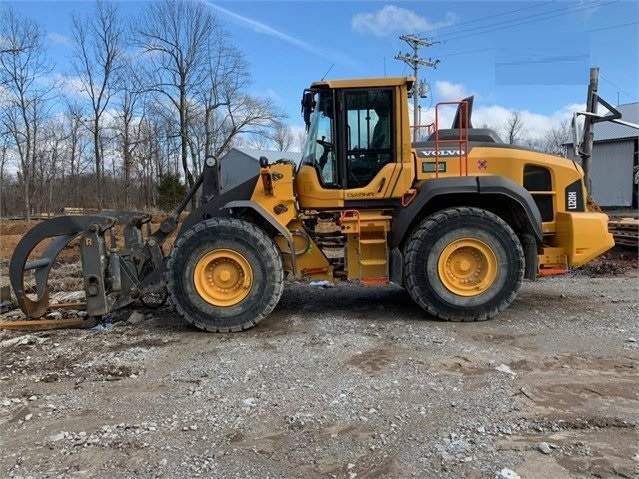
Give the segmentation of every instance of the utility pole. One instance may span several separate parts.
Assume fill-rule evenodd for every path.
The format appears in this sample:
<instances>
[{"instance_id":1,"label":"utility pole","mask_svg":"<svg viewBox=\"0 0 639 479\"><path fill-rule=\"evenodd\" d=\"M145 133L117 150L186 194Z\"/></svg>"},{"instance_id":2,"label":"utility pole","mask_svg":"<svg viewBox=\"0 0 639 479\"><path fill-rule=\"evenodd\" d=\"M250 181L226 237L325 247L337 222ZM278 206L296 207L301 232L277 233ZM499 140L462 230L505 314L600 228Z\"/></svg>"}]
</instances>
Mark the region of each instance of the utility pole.
<instances>
[{"instance_id":1,"label":"utility pole","mask_svg":"<svg viewBox=\"0 0 639 479\"><path fill-rule=\"evenodd\" d=\"M417 141L418 129L417 130L418 120L418 109L419 97L426 97L426 91L425 84L422 92L422 84L419 83L419 68L422 66L436 68L441 60L424 59L419 57L419 53L420 47L428 47L440 42L432 42L424 38L420 38L415 35L403 35L399 38L403 40L414 50L412 55L407 53L403 54L401 52L394 58L403 61L413 68L413 75L415 79L415 83L413 87L413 124L414 128L413 133L413 141Z\"/></svg>"},{"instance_id":2,"label":"utility pole","mask_svg":"<svg viewBox=\"0 0 639 479\"><path fill-rule=\"evenodd\" d=\"M584 172L584 182L588 191L591 192L590 177L591 158L594 140L593 121L584 121L584 127L582 151L580 153L582 160L582 168ZM598 103L598 88L599 68L594 67L590 69L590 81L587 96L587 106L586 111L596 114Z\"/></svg>"}]
</instances>

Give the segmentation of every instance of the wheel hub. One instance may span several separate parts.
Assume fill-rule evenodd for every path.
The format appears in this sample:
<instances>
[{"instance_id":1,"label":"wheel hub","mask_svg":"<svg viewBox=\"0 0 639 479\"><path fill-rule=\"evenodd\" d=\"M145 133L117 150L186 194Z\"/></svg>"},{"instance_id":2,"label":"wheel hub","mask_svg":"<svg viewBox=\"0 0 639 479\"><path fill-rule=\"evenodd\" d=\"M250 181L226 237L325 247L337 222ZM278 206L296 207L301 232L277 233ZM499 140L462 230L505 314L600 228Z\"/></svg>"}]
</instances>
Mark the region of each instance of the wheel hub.
<instances>
[{"instance_id":1,"label":"wheel hub","mask_svg":"<svg viewBox=\"0 0 639 479\"><path fill-rule=\"evenodd\" d=\"M227 249L218 249L206 253L195 265L193 276L195 288L199 295L206 301L216 306L225 307L236 305L246 298L250 291L253 279L252 268L244 256L235 251Z\"/></svg>"},{"instance_id":2,"label":"wheel hub","mask_svg":"<svg viewBox=\"0 0 639 479\"><path fill-rule=\"evenodd\" d=\"M228 270L224 269L219 274L219 281L222 282L227 282L231 279L232 275L231 274Z\"/></svg>"},{"instance_id":3,"label":"wheel hub","mask_svg":"<svg viewBox=\"0 0 639 479\"><path fill-rule=\"evenodd\" d=\"M459 262L459 269L463 272L465 273L469 271L471 267L471 262L465 259Z\"/></svg>"},{"instance_id":4,"label":"wheel hub","mask_svg":"<svg viewBox=\"0 0 639 479\"><path fill-rule=\"evenodd\" d=\"M444 286L452 293L462 296L472 297L480 294L492 285L497 273L497 260L494 252L487 244L477 238L463 238L450 243L442 252L437 263L439 278Z\"/></svg>"}]
</instances>

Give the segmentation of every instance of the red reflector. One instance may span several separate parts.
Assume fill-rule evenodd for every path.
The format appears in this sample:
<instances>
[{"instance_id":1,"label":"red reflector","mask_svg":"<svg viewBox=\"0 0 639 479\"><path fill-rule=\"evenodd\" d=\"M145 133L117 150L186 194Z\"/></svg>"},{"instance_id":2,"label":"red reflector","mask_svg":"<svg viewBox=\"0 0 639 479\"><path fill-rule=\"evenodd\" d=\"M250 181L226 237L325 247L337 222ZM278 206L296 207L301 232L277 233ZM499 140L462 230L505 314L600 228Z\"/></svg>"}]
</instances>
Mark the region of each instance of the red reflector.
<instances>
[{"instance_id":1,"label":"red reflector","mask_svg":"<svg viewBox=\"0 0 639 479\"><path fill-rule=\"evenodd\" d=\"M388 282L387 278L383 277L379 278L362 278L361 280L361 284L365 286L369 286L384 285L388 283Z\"/></svg>"},{"instance_id":2,"label":"red reflector","mask_svg":"<svg viewBox=\"0 0 639 479\"><path fill-rule=\"evenodd\" d=\"M568 272L568 269L562 268L541 268L538 275L543 276L561 275Z\"/></svg>"}]
</instances>

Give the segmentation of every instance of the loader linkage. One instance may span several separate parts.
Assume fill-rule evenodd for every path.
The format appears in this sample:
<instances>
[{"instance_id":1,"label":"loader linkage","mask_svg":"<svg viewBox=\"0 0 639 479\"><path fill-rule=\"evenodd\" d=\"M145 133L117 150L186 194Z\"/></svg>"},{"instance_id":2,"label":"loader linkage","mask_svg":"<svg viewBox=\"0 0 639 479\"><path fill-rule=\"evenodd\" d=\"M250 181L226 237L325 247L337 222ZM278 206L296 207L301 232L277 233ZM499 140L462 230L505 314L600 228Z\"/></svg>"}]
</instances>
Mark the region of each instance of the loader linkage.
<instances>
[{"instance_id":1,"label":"loader linkage","mask_svg":"<svg viewBox=\"0 0 639 479\"><path fill-rule=\"evenodd\" d=\"M56 258L65 247L79 237L87 316L97 318L149 294L158 294L165 298L165 289L162 273L164 257L158 238L148 234L145 242L142 227L149 224L150 216L144 213L132 212L108 211L97 215L56 217L45 221L32 228L19 242L14 252L9 270L10 282L21 310L30 318L37 318L56 305L49 305L50 293L47 281ZM35 299L28 298L25 283L25 273L32 270L35 275ZM52 239L39 258L28 261L37 245L48 239ZM118 249L116 242L116 226L123 226L124 249ZM109 237L105 238L108 231Z\"/></svg>"}]
</instances>

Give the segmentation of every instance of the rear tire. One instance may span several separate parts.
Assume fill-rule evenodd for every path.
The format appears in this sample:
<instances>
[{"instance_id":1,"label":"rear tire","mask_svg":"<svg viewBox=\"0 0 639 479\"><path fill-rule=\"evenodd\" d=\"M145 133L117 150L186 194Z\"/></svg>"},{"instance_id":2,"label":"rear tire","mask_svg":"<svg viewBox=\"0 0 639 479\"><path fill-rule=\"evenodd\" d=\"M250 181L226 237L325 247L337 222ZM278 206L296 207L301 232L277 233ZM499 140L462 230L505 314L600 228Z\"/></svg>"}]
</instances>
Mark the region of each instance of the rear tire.
<instances>
[{"instance_id":1,"label":"rear tire","mask_svg":"<svg viewBox=\"0 0 639 479\"><path fill-rule=\"evenodd\" d=\"M197 224L182 235L176 242L167 262L166 280L171 299L177 310L188 322L201 329L213 332L234 332L248 329L256 325L274 309L283 293L284 273L280 252L272 239L263 231L252 224L241 220L228 218L212 218Z\"/></svg>"},{"instance_id":2,"label":"rear tire","mask_svg":"<svg viewBox=\"0 0 639 479\"><path fill-rule=\"evenodd\" d=\"M523 279L525 268L524 253L518 237L506 222L494 214L478 208L460 207L443 210L423 220L411 235L406 245L404 258L405 282L408 292L417 304L430 314L445 320L456 321L473 321L490 319L509 306L516 296Z\"/></svg>"}]
</instances>

